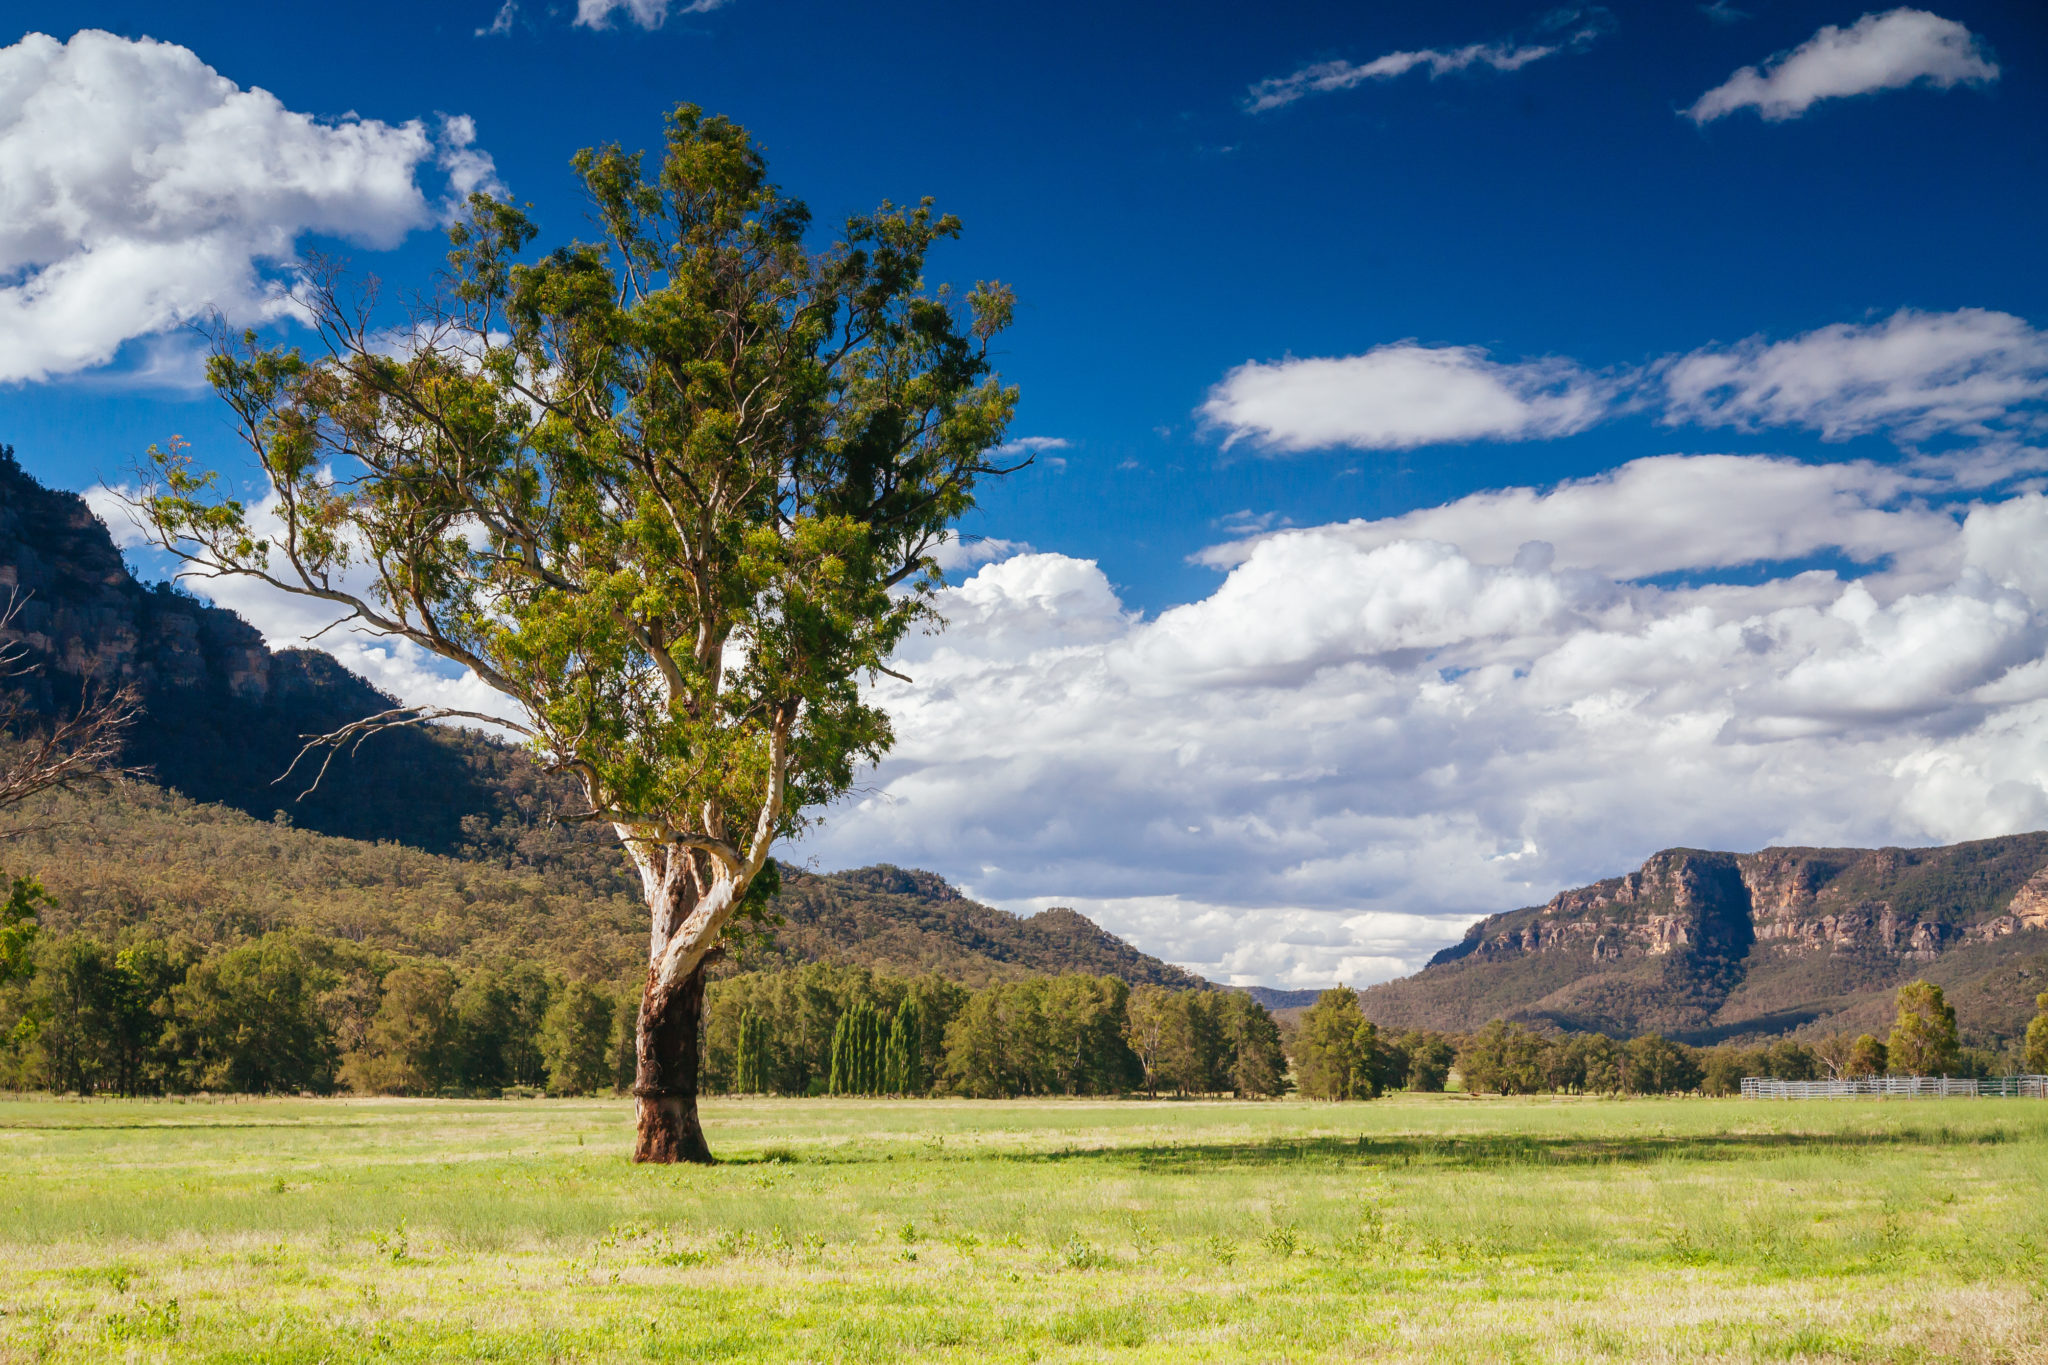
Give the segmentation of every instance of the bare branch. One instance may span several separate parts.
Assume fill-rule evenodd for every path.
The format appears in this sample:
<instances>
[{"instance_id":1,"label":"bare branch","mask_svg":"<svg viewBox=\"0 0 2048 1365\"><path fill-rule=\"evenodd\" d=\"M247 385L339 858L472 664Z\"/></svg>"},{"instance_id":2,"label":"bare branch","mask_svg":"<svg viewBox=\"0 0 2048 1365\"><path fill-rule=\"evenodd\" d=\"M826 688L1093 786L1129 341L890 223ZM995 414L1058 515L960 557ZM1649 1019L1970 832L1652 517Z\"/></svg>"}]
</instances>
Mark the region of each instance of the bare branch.
<instances>
[{"instance_id":1,"label":"bare branch","mask_svg":"<svg viewBox=\"0 0 2048 1365\"><path fill-rule=\"evenodd\" d=\"M357 720L325 734L301 737L307 740L285 771L271 785L286 781L309 753L325 747L327 752L311 784L293 800L302 800L317 790L337 753L345 746L353 753L370 736L390 730L446 719L469 719L504 727L531 738L536 737L534 731L516 722L484 713L445 707L400 707Z\"/></svg>"},{"instance_id":2,"label":"bare branch","mask_svg":"<svg viewBox=\"0 0 2048 1365\"><path fill-rule=\"evenodd\" d=\"M132 686L108 693L85 684L77 712L43 727L19 695L0 700L0 810L12 807L43 791L67 787L87 779L139 774L138 770L119 765L124 733L140 711L139 696Z\"/></svg>"}]
</instances>

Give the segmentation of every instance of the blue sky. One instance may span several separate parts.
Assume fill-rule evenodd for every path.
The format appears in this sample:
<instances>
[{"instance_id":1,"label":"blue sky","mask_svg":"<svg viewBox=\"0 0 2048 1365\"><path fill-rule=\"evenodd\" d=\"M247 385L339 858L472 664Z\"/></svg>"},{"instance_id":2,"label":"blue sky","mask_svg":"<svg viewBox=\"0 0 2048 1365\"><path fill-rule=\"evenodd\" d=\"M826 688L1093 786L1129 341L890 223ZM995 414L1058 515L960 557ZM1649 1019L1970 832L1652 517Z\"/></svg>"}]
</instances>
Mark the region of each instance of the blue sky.
<instances>
[{"instance_id":1,"label":"blue sky","mask_svg":"<svg viewBox=\"0 0 2048 1365\"><path fill-rule=\"evenodd\" d=\"M424 285L443 250L433 223L453 115L474 122L469 147L557 239L584 228L567 158L593 141L653 145L663 110L689 99L754 129L780 178L828 223L881 200L930 194L967 224L934 273L1011 281L1023 304L1000 364L1024 394L1015 434L1058 441L1032 470L989 490L973 525L995 558L955 603L956 641L932 644L936 693L900 697L903 752L810 849L826 865L886 858L936 867L1003 905L1078 904L1137 940L1219 977L1305 984L1391 975L1455 934L1465 920L1631 864L1662 843L1959 839L2043 822L2030 672L2046 643L2025 547L2040 472L2048 326L2048 13L2032 3L1939 3L1932 12L1773 0L1734 5L854 6L733 0L718 7L521 5L178 7L75 3L13 5L10 32L155 38L281 106L246 135L311 139L376 122L365 185L268 199L207 181L182 248L163 216L119 223L138 181L22 177L35 146L196 147L178 174L236 144L159 126L188 94L124 104L141 81L19 46L0 70L0 97L69 79L90 95L60 128L0 104L0 166L18 165L0 227L11 287L144 239L162 250L92 299L123 344L110 365L24 323L0 393L0 434L39 477L74 489L121 477L145 445L179 432L217 462L236 457L166 318L209 305L251 311L293 251L338 250L399 286ZM1919 630L1958 657L1882 706L1843 670L1896 681ZM978 749L965 695L1065 699L1005 712L1029 742ZM1220 663L1160 641L1242 639L1275 618L1296 621L1287 643ZM131 300L219 250L255 266L173 281L154 314ZM1454 549L1469 580L1455 628L1433 546ZM1383 603L1422 600L1441 629L1406 635ZM252 600L232 602L286 644L299 618ZM1700 653L1721 638L1779 641L1751 658ZM1604 649L1628 675L1558 671ZM350 660L404 691L404 660ZM1722 682L1686 699L1670 690L1687 670ZM1631 771L1659 742L1674 745L1656 772ZM1140 739L1074 741L1068 723ZM1392 575L1370 604L1344 594ZM1744 459L1630 465L1667 455ZM137 70L177 67L160 47Z\"/></svg>"}]
</instances>

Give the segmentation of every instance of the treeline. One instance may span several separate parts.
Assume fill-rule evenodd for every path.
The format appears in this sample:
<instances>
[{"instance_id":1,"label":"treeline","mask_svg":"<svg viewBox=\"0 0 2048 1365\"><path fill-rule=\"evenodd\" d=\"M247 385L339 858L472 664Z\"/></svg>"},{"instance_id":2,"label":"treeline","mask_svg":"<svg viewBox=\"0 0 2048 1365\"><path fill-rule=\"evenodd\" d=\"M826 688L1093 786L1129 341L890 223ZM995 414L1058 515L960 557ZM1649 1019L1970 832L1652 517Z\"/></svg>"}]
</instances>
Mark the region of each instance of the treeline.
<instances>
[{"instance_id":1,"label":"treeline","mask_svg":"<svg viewBox=\"0 0 2048 1365\"><path fill-rule=\"evenodd\" d=\"M29 943L0 987L0 1089L119 1094L356 1092L421 1095L520 1091L580 1094L613 1090L630 1059L622 1056L619 993L600 983L566 979L535 963L514 961L457 971L441 962L400 959L341 940L282 930L205 953L142 935L112 943L84 934L42 935Z\"/></svg>"},{"instance_id":2,"label":"treeline","mask_svg":"<svg viewBox=\"0 0 2048 1365\"><path fill-rule=\"evenodd\" d=\"M1958 1046L1953 1013L1937 987L1917 981L1899 991L1899 1021L1890 1034L1698 1049L1651 1033L1625 1041L1590 1033L1549 1034L1498 1019L1472 1035L1382 1030L1366 1019L1352 990L1326 991L1286 1036L1257 1001L1242 992L1131 987L1116 977L1071 973L967 988L937 975L899 976L861 966L814 963L786 970L734 972L709 983L703 1037L703 1085L707 1093L999 1097L1133 1093L1368 1100L1394 1090L1443 1091L1454 1077L1471 1093L1735 1094L1746 1075L1792 1080L1877 1074L1991 1075L2002 1059ZM0 1089L143 1095L185 1093L594 1094L630 1087L637 985L573 978L541 963L514 959L459 967L291 929L204 949L135 932L113 942L82 933L38 934L36 912L48 902L33 881L13 880L0 900ZM2032 1070L2048 1066L2048 994L2024 1059Z\"/></svg>"},{"instance_id":3,"label":"treeline","mask_svg":"<svg viewBox=\"0 0 2048 1365\"><path fill-rule=\"evenodd\" d=\"M1698 1048L1651 1033L1620 1041L1598 1033L1545 1033L1499 1019L1473 1034L1384 1033L1364 1017L1356 993L1341 987L1323 994L1299 1021L1290 1050L1300 1094L1308 1098L1339 1100L1372 1099L1390 1089L1440 1090L1452 1064L1467 1092L1502 1094L1738 1094L1744 1077L1802 1080L1891 1074L1978 1077L1994 1074L2002 1064L2048 1065L2048 1022L2029 1032L2040 1046L2019 1059L1959 1046L1954 1013L1937 985L1917 980L1898 990L1898 1020L1887 1039L1839 1034L1809 1044L1785 1038L1763 1047L1718 1046ZM2038 1003L2048 1021L2048 993Z\"/></svg>"},{"instance_id":4,"label":"treeline","mask_svg":"<svg viewBox=\"0 0 2048 1365\"><path fill-rule=\"evenodd\" d=\"M137 1095L185 1093L592 1094L630 1087L637 984L572 979L541 963L514 960L459 967L295 930L276 931L229 946L193 947L136 932L114 942L81 933L37 935L34 913L42 899L31 883L17 883L0 931L0 1089ZM792 970L730 974L707 988L702 1083L712 1093L1012 1096L1113 1094L1134 1091L1265 1096L1283 1091L1288 1066L1272 1017L1247 995L1128 986L1118 978L1071 974L966 988L937 976L901 977L856 966L809 964Z\"/></svg>"},{"instance_id":5,"label":"treeline","mask_svg":"<svg viewBox=\"0 0 2048 1365\"><path fill-rule=\"evenodd\" d=\"M999 983L972 991L937 976L902 977L858 967L814 963L786 971L743 973L710 983L706 1003L705 1088L733 1093L955 1095L979 1098L1116 1094L1130 1091L1267 1096L1283 1093L1288 1069L1279 1031L1265 1008L1242 993L1129 986L1118 978L1075 973Z\"/></svg>"}]
</instances>

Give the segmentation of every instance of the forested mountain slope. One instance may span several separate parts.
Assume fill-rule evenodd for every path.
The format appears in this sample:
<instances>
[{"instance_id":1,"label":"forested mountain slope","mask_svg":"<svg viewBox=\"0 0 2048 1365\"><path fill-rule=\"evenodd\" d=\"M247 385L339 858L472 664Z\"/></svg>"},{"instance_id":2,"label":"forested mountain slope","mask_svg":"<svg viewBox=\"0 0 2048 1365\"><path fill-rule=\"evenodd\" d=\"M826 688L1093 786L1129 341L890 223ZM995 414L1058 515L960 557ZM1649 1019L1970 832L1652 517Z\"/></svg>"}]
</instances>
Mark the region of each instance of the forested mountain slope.
<instances>
[{"instance_id":1,"label":"forested mountain slope","mask_svg":"<svg viewBox=\"0 0 2048 1365\"><path fill-rule=\"evenodd\" d=\"M48 795L21 809L12 823L26 831L0 845L0 867L39 875L59 902L41 917L49 931L87 930L110 942L138 929L205 948L284 928L298 928L407 955L476 963L517 959L541 961L576 976L626 981L645 966L646 916L617 845L540 821L470 822L471 840L457 856L330 836L134 783L101 792ZM832 875L786 869L777 908L787 919L768 949L748 951L744 965L771 966L818 959L913 974L931 971L970 986L1068 970L1118 976L1134 984L1202 985L1201 980L1141 952L1068 909L1023 918L967 900L935 874L876 866Z\"/></svg>"},{"instance_id":2,"label":"forested mountain slope","mask_svg":"<svg viewBox=\"0 0 2048 1365\"><path fill-rule=\"evenodd\" d=\"M1654 855L1637 872L1561 893L1546 904L1486 918L1414 976L1364 991L1367 1016L1385 1025L1462 1030L1499 1018L1626 1036L1652 1030L1699 1043L1791 1032L1883 1031L1895 987L1918 976L1943 984L1966 1033L1986 1042L2023 1033L2036 994L2048 986L2048 833L2031 833L1937 848L1836 849L1774 848L1747 855L1674 848Z\"/></svg>"},{"instance_id":3,"label":"forested mountain slope","mask_svg":"<svg viewBox=\"0 0 2048 1365\"><path fill-rule=\"evenodd\" d=\"M1025 919L966 899L936 874L884 865L821 876L785 869L776 908L787 921L776 932L779 953L789 960L851 961L910 975L931 971L972 986L1039 973L1077 972L1118 977L1133 985L1152 984L1186 988L1207 984L1200 978L1141 952L1070 908L1051 908Z\"/></svg>"},{"instance_id":4,"label":"forested mountain slope","mask_svg":"<svg viewBox=\"0 0 2048 1365\"><path fill-rule=\"evenodd\" d=\"M15 682L45 714L74 705L87 685L138 687L146 710L131 732L125 759L152 777L102 793L53 797L18 820L37 829L0 847L0 866L41 875L61 904L44 917L51 929L87 928L109 939L140 925L204 946L291 926L415 955L473 960L532 958L557 964L574 974L618 978L635 972L644 955L645 911L610 830L557 824L547 817L576 798L517 749L462 731L428 728L383 733L337 761L314 794L295 800L306 782L276 783L307 736L391 707L394 702L317 650L272 651L240 617L162 585L147 588L129 573L106 528L77 495L43 488L0 445L0 602L13 589L25 599L5 638L26 645L33 671ZM779 910L787 919L771 947L751 953L763 965L821 959L915 973L931 970L969 985L1072 970L1188 987L1205 983L1126 944L1069 909L1023 918L967 900L934 874L879 867L823 876L785 868Z\"/></svg>"}]
</instances>

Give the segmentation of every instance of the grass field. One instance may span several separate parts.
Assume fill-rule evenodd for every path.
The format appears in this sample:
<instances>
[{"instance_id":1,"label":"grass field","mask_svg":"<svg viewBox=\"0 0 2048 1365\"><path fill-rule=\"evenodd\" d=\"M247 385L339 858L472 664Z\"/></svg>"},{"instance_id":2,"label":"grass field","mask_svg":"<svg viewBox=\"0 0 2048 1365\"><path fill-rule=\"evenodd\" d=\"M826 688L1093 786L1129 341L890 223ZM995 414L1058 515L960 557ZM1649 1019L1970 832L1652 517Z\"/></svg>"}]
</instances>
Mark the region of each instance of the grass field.
<instances>
[{"instance_id":1,"label":"grass field","mask_svg":"<svg viewBox=\"0 0 2048 1365\"><path fill-rule=\"evenodd\" d=\"M1781 1103L1704 1100L1481 1100L1418 1096L1343 1107L1287 1103L722 1101L707 1107L707 1128L726 1162L715 1169L632 1168L624 1102L306 1101L0 1102L0 1360L48 1360L1306 1361L1317 1360L2048 1360L2048 1103L1983 1100Z\"/></svg>"}]
</instances>

